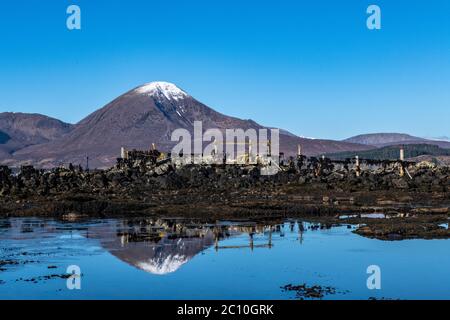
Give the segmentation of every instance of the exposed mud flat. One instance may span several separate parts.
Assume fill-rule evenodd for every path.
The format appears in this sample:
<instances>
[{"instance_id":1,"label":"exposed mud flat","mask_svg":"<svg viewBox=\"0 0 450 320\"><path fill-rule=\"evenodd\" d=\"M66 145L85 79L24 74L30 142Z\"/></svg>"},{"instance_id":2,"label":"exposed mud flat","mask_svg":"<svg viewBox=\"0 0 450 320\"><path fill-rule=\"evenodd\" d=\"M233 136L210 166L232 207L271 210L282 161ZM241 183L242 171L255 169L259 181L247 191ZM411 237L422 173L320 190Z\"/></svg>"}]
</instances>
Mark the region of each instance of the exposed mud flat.
<instances>
[{"instance_id":1,"label":"exposed mud flat","mask_svg":"<svg viewBox=\"0 0 450 320\"><path fill-rule=\"evenodd\" d=\"M309 286L305 284L297 285L288 284L280 288L286 292L295 292L295 298L300 300L311 299L321 299L327 295L332 295L336 294L336 288L328 286L323 286L317 285Z\"/></svg>"},{"instance_id":2,"label":"exposed mud flat","mask_svg":"<svg viewBox=\"0 0 450 320\"><path fill-rule=\"evenodd\" d=\"M34 278L24 279L22 278L16 279L16 282L21 281L35 283L35 284L42 281L46 281L54 279L67 279L71 276L68 274L50 274L52 275L48 275L33 277Z\"/></svg>"},{"instance_id":3,"label":"exposed mud flat","mask_svg":"<svg viewBox=\"0 0 450 320\"><path fill-rule=\"evenodd\" d=\"M443 225L443 222L448 220L447 216L427 216L418 216L389 219L371 219L371 221L364 221L365 223L357 228L354 232L362 236L384 240L389 240L420 239L445 239L450 238L450 230Z\"/></svg>"}]
</instances>

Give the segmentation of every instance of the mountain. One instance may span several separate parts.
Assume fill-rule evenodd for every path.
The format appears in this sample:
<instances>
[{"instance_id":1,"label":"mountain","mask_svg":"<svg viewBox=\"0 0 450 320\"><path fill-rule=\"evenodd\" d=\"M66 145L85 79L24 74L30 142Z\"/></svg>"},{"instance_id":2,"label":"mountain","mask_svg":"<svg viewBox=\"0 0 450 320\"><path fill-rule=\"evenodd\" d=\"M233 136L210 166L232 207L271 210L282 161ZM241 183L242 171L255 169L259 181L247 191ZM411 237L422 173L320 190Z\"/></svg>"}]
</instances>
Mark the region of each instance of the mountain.
<instances>
[{"instance_id":1,"label":"mountain","mask_svg":"<svg viewBox=\"0 0 450 320\"><path fill-rule=\"evenodd\" d=\"M441 136L439 137L432 137L428 139L431 140L445 141L449 141L450 143L450 137L446 136Z\"/></svg>"},{"instance_id":2,"label":"mountain","mask_svg":"<svg viewBox=\"0 0 450 320\"><path fill-rule=\"evenodd\" d=\"M173 84L165 82L153 82L134 89L126 93L90 115L77 124L72 130L61 138L44 144L27 147L14 153L14 157L19 163L30 162L43 167L50 167L62 162L65 163L84 164L89 155L91 167L104 167L111 166L119 155L122 146L128 149L149 149L152 143L156 143L158 148L163 151L170 151L174 144L170 140L171 134L175 129L183 128L193 132L193 121L202 121L204 130L211 128L227 129L240 128L246 130L250 128L259 129L265 127L251 120L244 120L219 113L195 99L184 91ZM303 152L308 155L351 150L365 150L371 148L364 145L344 142L325 140L315 140L300 138L291 134L280 132L280 150L288 154L296 154L298 144L302 145Z\"/></svg>"},{"instance_id":3,"label":"mountain","mask_svg":"<svg viewBox=\"0 0 450 320\"><path fill-rule=\"evenodd\" d=\"M53 140L60 138L72 130L73 126L53 118L37 114L12 113L6 112L4 113L0 113L0 156L2 159L12 157L12 154L28 146L46 143Z\"/></svg>"},{"instance_id":4,"label":"mountain","mask_svg":"<svg viewBox=\"0 0 450 320\"><path fill-rule=\"evenodd\" d=\"M399 159L401 146L403 147L405 154L405 158L415 158L426 155L429 156L437 157L441 156L445 157L450 156L450 149L445 149L435 145L425 144L406 144L406 145L384 146L386 147L377 148L372 150L360 151L356 154L355 152L346 152L327 154L328 157L338 160L342 160L348 158L352 158L357 155L363 159L370 159L379 160L390 159L394 160Z\"/></svg>"},{"instance_id":5,"label":"mountain","mask_svg":"<svg viewBox=\"0 0 450 320\"><path fill-rule=\"evenodd\" d=\"M364 134L352 137L344 140L344 141L353 143L357 143L375 146L385 145L389 143L393 143L397 144L406 141L425 141L426 139L415 137L407 134L395 133L376 133L372 134Z\"/></svg>"},{"instance_id":6,"label":"mountain","mask_svg":"<svg viewBox=\"0 0 450 320\"><path fill-rule=\"evenodd\" d=\"M372 134L364 134L352 137L343 141L347 142L359 144L369 145L377 147L382 147L386 146L404 144L404 145L413 144L425 144L434 145L438 146L442 148L450 148L450 142L446 141L433 140L421 138L406 134L398 133L376 133Z\"/></svg>"}]
</instances>

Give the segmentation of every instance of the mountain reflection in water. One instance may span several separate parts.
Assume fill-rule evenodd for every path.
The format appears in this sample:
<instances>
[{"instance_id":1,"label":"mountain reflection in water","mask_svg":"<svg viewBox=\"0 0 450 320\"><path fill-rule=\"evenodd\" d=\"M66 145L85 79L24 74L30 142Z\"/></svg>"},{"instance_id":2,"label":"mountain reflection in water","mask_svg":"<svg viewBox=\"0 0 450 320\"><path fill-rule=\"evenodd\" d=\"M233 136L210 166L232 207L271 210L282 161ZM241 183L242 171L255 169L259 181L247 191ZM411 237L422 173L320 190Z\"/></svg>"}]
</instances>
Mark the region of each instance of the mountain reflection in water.
<instances>
[{"instance_id":1,"label":"mountain reflection in water","mask_svg":"<svg viewBox=\"0 0 450 320\"><path fill-rule=\"evenodd\" d=\"M235 248L248 248L252 250L257 247L272 248L272 233L282 234L282 228L278 225L270 225L251 223L243 223L239 224L222 222L215 224L186 223L181 221L166 219L139 219L137 220L123 220L115 224L109 224L94 227L89 229L89 236L100 240L102 247L121 260L144 271L157 275L163 275L175 272L182 266L206 249L213 246L217 250ZM243 234L247 232L249 240L248 245L230 246L222 246L220 240ZM253 239L255 234L262 234L267 235L267 243L255 245ZM300 229L303 230L303 224Z\"/></svg>"}]
</instances>

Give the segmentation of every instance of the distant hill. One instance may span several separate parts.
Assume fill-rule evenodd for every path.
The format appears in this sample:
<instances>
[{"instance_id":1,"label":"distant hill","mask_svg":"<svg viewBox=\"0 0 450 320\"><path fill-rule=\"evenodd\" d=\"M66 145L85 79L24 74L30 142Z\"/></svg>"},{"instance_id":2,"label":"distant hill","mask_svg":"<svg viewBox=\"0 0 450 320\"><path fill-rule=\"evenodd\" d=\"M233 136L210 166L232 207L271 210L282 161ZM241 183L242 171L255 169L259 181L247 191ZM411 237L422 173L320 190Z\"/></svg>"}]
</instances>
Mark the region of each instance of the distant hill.
<instances>
[{"instance_id":1,"label":"distant hill","mask_svg":"<svg viewBox=\"0 0 450 320\"><path fill-rule=\"evenodd\" d=\"M38 114L31 114L19 113L5 112L0 114L0 155L2 158L9 157L14 153L26 147L46 143L56 139L60 138L72 130L73 126L53 118Z\"/></svg>"},{"instance_id":2,"label":"distant hill","mask_svg":"<svg viewBox=\"0 0 450 320\"><path fill-rule=\"evenodd\" d=\"M432 140L418 137L407 134L399 133L374 133L372 134L364 134L352 137L344 140L346 142L361 144L369 145L377 147L382 147L386 146L404 144L404 145L411 144L425 144L436 145L442 148L450 148L450 142L448 141Z\"/></svg>"},{"instance_id":3,"label":"distant hill","mask_svg":"<svg viewBox=\"0 0 450 320\"><path fill-rule=\"evenodd\" d=\"M327 157L338 160L341 160L349 158L353 158L357 155L362 159L372 159L376 160L393 159L391 160L399 159L399 152L401 145L395 146L390 146L369 150L357 152L344 152L327 154ZM405 158L413 158L418 157L423 155L436 156L450 156L450 149L445 149L438 146L426 144L417 144L413 145L404 145Z\"/></svg>"},{"instance_id":4,"label":"distant hill","mask_svg":"<svg viewBox=\"0 0 450 320\"><path fill-rule=\"evenodd\" d=\"M432 140L447 141L449 141L450 143L450 137L446 136L442 136L438 137L434 137L428 138L426 139Z\"/></svg>"},{"instance_id":5,"label":"distant hill","mask_svg":"<svg viewBox=\"0 0 450 320\"><path fill-rule=\"evenodd\" d=\"M344 141L353 143L357 143L375 146L384 145L388 143L395 143L397 144L406 141L424 141L427 139L424 139L406 134L396 133L375 133L371 134L364 134L355 136L344 140Z\"/></svg>"}]
</instances>

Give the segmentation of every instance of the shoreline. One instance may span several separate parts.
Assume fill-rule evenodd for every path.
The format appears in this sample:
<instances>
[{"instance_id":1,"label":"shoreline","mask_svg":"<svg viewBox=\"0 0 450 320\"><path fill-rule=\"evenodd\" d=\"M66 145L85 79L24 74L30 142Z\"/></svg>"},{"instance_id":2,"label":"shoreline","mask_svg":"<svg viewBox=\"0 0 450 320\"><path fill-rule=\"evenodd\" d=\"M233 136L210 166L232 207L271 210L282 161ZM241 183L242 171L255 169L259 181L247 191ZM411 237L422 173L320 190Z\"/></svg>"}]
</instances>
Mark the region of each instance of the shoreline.
<instances>
[{"instance_id":1,"label":"shoreline","mask_svg":"<svg viewBox=\"0 0 450 320\"><path fill-rule=\"evenodd\" d=\"M239 222L269 222L293 219L301 219L326 225L358 225L355 233L365 237L384 240L425 239L450 239L450 230L441 226L449 223L449 204L447 200L437 200L427 194L402 193L394 195L390 192L383 191L353 194L346 197L328 192L311 195L279 195L270 200L254 197L255 190L247 190L245 196L241 195L241 199L233 201L229 199L213 204L204 202L205 194L187 193L185 202L180 201L180 197L170 197L170 194L157 194L160 199L173 199L157 204L153 202L144 202L137 200L104 199L99 200L92 197L56 197L52 199L25 199L18 202L0 203L0 218L49 218L73 222L94 219L145 219L158 218L185 221L200 221L208 223L225 220ZM414 198L421 198L423 202L395 202L399 197L404 200ZM359 201L367 201L363 206ZM383 217L373 218L370 215ZM367 204L374 203L373 207Z\"/></svg>"},{"instance_id":2,"label":"shoreline","mask_svg":"<svg viewBox=\"0 0 450 320\"><path fill-rule=\"evenodd\" d=\"M16 176L6 167L0 167L0 217L85 217L98 218L139 216L144 217L176 217L215 220L238 219L270 219L300 217L322 220L326 223L339 222L339 215L384 214L393 218L387 223L380 223L381 219L360 219L354 223L363 223L367 227L359 231L367 237L389 238L392 233L404 238L419 236L428 237L450 238L448 230L442 231L438 224L448 223L450 203L450 167L436 166L429 163L414 163L399 161L381 161L359 160L356 167L352 160L336 161L299 156L280 165L281 171L271 176L261 175L261 165L176 165L166 160L159 162L140 159L119 159L117 166L110 169L87 172L79 168L57 168L47 171L24 166Z\"/></svg>"}]
</instances>

